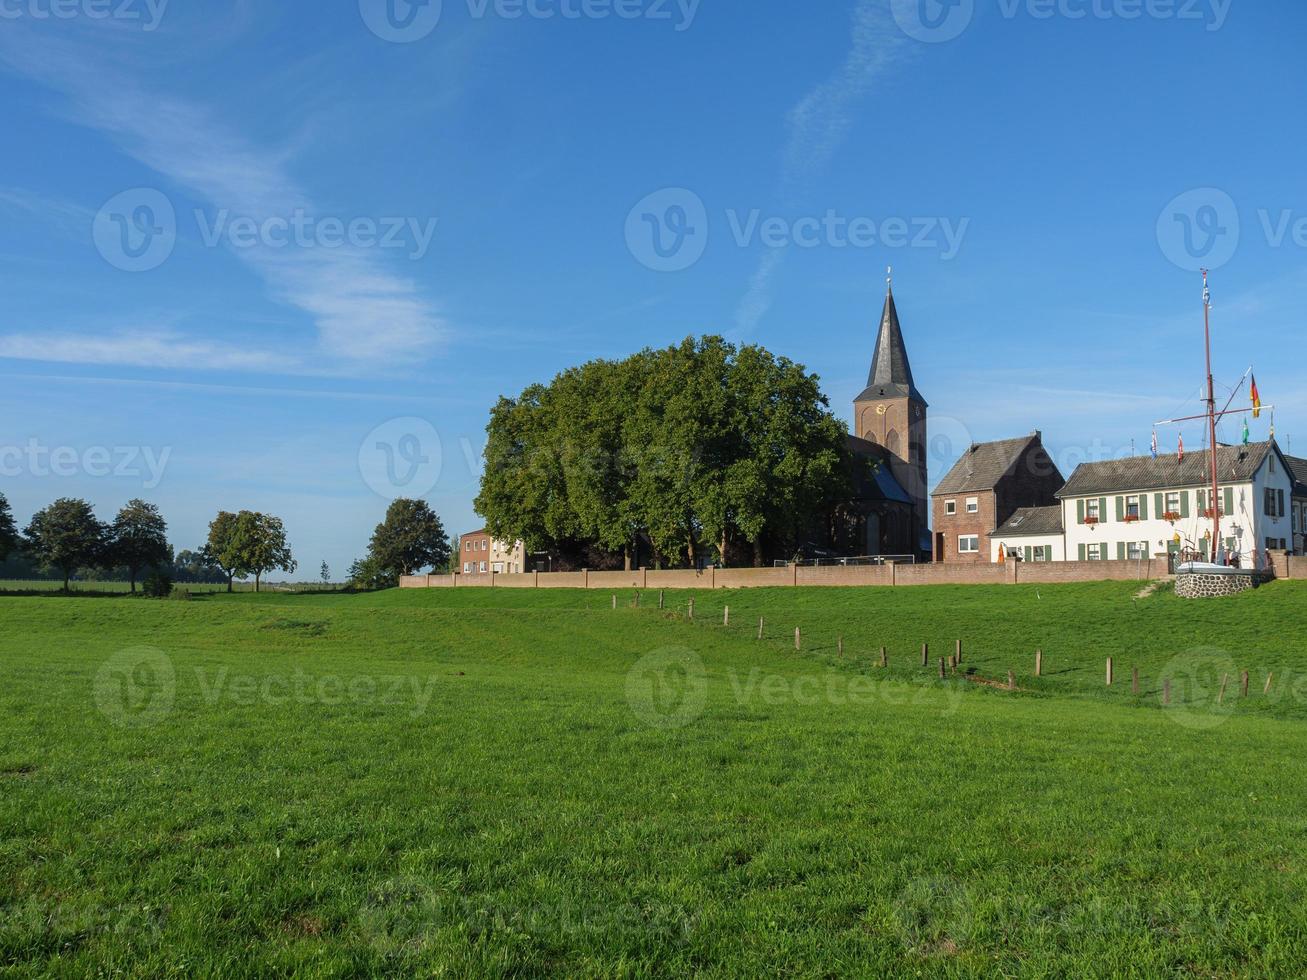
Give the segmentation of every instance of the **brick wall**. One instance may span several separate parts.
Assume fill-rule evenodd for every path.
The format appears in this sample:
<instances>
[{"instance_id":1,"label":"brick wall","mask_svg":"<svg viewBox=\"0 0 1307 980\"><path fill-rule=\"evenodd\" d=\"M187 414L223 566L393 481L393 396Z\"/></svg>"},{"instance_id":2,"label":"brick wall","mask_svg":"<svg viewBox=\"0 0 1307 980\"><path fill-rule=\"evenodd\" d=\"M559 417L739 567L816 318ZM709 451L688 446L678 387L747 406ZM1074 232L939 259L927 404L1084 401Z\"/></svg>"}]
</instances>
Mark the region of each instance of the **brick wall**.
<instances>
[{"instance_id":1,"label":"brick wall","mask_svg":"<svg viewBox=\"0 0 1307 980\"><path fill-rule=\"evenodd\" d=\"M971 564L990 564L989 534L997 529L994 491L979 491L933 498L933 532L937 543L940 533L944 536L944 555L935 554L936 561ZM958 553L958 538L963 535L976 535L979 539L980 551L974 555L964 555ZM966 509L966 500L972 497L978 498L979 511L975 514L967 514ZM956 501L957 513L951 516L946 513L946 501Z\"/></svg>"}]
</instances>

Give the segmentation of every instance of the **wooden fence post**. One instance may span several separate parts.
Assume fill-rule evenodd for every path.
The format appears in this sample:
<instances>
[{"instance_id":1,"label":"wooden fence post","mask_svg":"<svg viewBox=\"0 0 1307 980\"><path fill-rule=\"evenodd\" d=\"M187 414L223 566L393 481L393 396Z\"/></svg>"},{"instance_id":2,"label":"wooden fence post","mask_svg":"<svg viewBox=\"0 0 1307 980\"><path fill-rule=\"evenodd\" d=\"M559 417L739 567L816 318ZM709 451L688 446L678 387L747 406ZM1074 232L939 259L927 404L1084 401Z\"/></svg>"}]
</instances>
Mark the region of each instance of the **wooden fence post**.
<instances>
[{"instance_id":1,"label":"wooden fence post","mask_svg":"<svg viewBox=\"0 0 1307 980\"><path fill-rule=\"evenodd\" d=\"M880 668L888 668L887 648L883 646L880 649Z\"/></svg>"},{"instance_id":2,"label":"wooden fence post","mask_svg":"<svg viewBox=\"0 0 1307 980\"><path fill-rule=\"evenodd\" d=\"M929 666L929 643L923 643L922 648L922 667L924 668Z\"/></svg>"},{"instance_id":3,"label":"wooden fence post","mask_svg":"<svg viewBox=\"0 0 1307 980\"><path fill-rule=\"evenodd\" d=\"M1140 676L1139 667L1134 667L1132 673L1132 691L1133 695L1138 696L1140 693Z\"/></svg>"},{"instance_id":4,"label":"wooden fence post","mask_svg":"<svg viewBox=\"0 0 1307 980\"><path fill-rule=\"evenodd\" d=\"M838 655L843 658L844 655L844 638L841 634L838 638Z\"/></svg>"},{"instance_id":5,"label":"wooden fence post","mask_svg":"<svg viewBox=\"0 0 1307 980\"><path fill-rule=\"evenodd\" d=\"M660 589L659 596L659 609L662 610L664 609L665 592Z\"/></svg>"},{"instance_id":6,"label":"wooden fence post","mask_svg":"<svg viewBox=\"0 0 1307 980\"><path fill-rule=\"evenodd\" d=\"M1224 674L1222 683L1218 697L1218 705L1222 705L1229 679L1229 674Z\"/></svg>"},{"instance_id":7,"label":"wooden fence post","mask_svg":"<svg viewBox=\"0 0 1307 980\"><path fill-rule=\"evenodd\" d=\"M694 610L695 600L692 598L690 598L688 604L688 618L692 621L694 618Z\"/></svg>"},{"instance_id":8,"label":"wooden fence post","mask_svg":"<svg viewBox=\"0 0 1307 980\"><path fill-rule=\"evenodd\" d=\"M1249 695L1249 690L1250 676L1248 671L1243 671L1241 676L1242 698L1246 699Z\"/></svg>"},{"instance_id":9,"label":"wooden fence post","mask_svg":"<svg viewBox=\"0 0 1307 980\"><path fill-rule=\"evenodd\" d=\"M1035 664L1035 677L1042 677L1043 667L1043 653L1042 649L1038 649L1036 653Z\"/></svg>"},{"instance_id":10,"label":"wooden fence post","mask_svg":"<svg viewBox=\"0 0 1307 980\"><path fill-rule=\"evenodd\" d=\"M939 663L939 677L944 680L947 676L946 671L946 662L944 658L940 658Z\"/></svg>"},{"instance_id":11,"label":"wooden fence post","mask_svg":"<svg viewBox=\"0 0 1307 980\"><path fill-rule=\"evenodd\" d=\"M612 599L612 609L615 610L617 609L617 596L613 594Z\"/></svg>"},{"instance_id":12,"label":"wooden fence post","mask_svg":"<svg viewBox=\"0 0 1307 980\"><path fill-rule=\"evenodd\" d=\"M963 661L963 641L959 638L956 643L955 665L961 665Z\"/></svg>"},{"instance_id":13,"label":"wooden fence post","mask_svg":"<svg viewBox=\"0 0 1307 980\"><path fill-rule=\"evenodd\" d=\"M730 623L730 609L729 605L724 607L724 612L723 623L724 627L729 627Z\"/></svg>"},{"instance_id":14,"label":"wooden fence post","mask_svg":"<svg viewBox=\"0 0 1307 980\"><path fill-rule=\"evenodd\" d=\"M764 637L764 618L760 617L759 621L758 630L758 634L757 638L760 642Z\"/></svg>"},{"instance_id":15,"label":"wooden fence post","mask_svg":"<svg viewBox=\"0 0 1307 980\"><path fill-rule=\"evenodd\" d=\"M796 627L795 632L795 651L801 651L801 628Z\"/></svg>"},{"instance_id":16,"label":"wooden fence post","mask_svg":"<svg viewBox=\"0 0 1307 980\"><path fill-rule=\"evenodd\" d=\"M1110 687L1113 686L1114 680L1114 670L1113 659L1109 657L1106 662L1106 686Z\"/></svg>"},{"instance_id":17,"label":"wooden fence post","mask_svg":"<svg viewBox=\"0 0 1307 980\"><path fill-rule=\"evenodd\" d=\"M1164 680L1163 689L1163 704L1169 706L1171 702L1171 680L1169 679Z\"/></svg>"},{"instance_id":18,"label":"wooden fence post","mask_svg":"<svg viewBox=\"0 0 1307 980\"><path fill-rule=\"evenodd\" d=\"M1013 671L1009 670L1008 673L1008 691L1015 691L1016 687L1015 676Z\"/></svg>"}]
</instances>

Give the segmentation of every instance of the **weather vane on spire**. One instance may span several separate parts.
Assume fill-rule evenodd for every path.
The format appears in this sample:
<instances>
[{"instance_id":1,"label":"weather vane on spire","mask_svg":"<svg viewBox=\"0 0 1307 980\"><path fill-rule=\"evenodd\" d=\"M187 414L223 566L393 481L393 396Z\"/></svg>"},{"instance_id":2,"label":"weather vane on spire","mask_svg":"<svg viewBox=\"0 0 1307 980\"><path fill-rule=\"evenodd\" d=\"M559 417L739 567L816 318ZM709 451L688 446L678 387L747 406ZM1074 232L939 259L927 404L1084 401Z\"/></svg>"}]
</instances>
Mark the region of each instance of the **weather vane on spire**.
<instances>
[{"instance_id":1,"label":"weather vane on spire","mask_svg":"<svg viewBox=\"0 0 1307 980\"><path fill-rule=\"evenodd\" d=\"M892 266L887 268L887 277L886 281L888 286L892 288L893 271Z\"/></svg>"}]
</instances>

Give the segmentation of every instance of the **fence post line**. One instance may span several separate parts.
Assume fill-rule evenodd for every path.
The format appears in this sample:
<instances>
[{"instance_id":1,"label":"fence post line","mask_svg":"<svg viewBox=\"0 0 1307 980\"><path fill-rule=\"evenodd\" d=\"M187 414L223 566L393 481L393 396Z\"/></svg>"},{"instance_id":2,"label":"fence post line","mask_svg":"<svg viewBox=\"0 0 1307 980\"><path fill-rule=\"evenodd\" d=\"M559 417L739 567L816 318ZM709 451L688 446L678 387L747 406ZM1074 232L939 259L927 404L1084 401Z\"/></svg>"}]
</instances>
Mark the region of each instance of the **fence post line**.
<instances>
[{"instance_id":1,"label":"fence post line","mask_svg":"<svg viewBox=\"0 0 1307 980\"><path fill-rule=\"evenodd\" d=\"M922 667L924 668L929 666L929 643L923 643L921 648L922 656Z\"/></svg>"},{"instance_id":2,"label":"fence post line","mask_svg":"<svg viewBox=\"0 0 1307 980\"><path fill-rule=\"evenodd\" d=\"M1132 691L1133 695L1138 696L1140 693L1140 676L1139 667L1134 667L1132 673Z\"/></svg>"},{"instance_id":3,"label":"fence post line","mask_svg":"<svg viewBox=\"0 0 1307 980\"><path fill-rule=\"evenodd\" d=\"M1042 677L1043 665L1043 649L1037 649L1035 661L1035 677Z\"/></svg>"},{"instance_id":4,"label":"fence post line","mask_svg":"<svg viewBox=\"0 0 1307 980\"><path fill-rule=\"evenodd\" d=\"M1109 657L1106 662L1106 686L1109 687L1113 686L1114 680L1114 669L1113 658Z\"/></svg>"},{"instance_id":5,"label":"fence post line","mask_svg":"<svg viewBox=\"0 0 1307 980\"><path fill-rule=\"evenodd\" d=\"M1171 680L1168 678L1164 680L1163 689L1163 702L1164 706L1169 706L1171 702Z\"/></svg>"},{"instance_id":6,"label":"fence post line","mask_svg":"<svg viewBox=\"0 0 1307 980\"><path fill-rule=\"evenodd\" d=\"M880 649L880 666L887 669L888 665L887 648L883 645Z\"/></svg>"},{"instance_id":7,"label":"fence post line","mask_svg":"<svg viewBox=\"0 0 1307 980\"><path fill-rule=\"evenodd\" d=\"M758 634L757 638L760 642L764 637L764 617L760 616L758 628Z\"/></svg>"},{"instance_id":8,"label":"fence post line","mask_svg":"<svg viewBox=\"0 0 1307 980\"><path fill-rule=\"evenodd\" d=\"M956 647L955 664L960 665L963 661L963 641L959 638L956 642Z\"/></svg>"},{"instance_id":9,"label":"fence post line","mask_svg":"<svg viewBox=\"0 0 1307 980\"><path fill-rule=\"evenodd\" d=\"M1223 677L1222 683L1218 697L1218 705L1223 704L1223 700L1225 695L1230 675L1226 674Z\"/></svg>"},{"instance_id":10,"label":"fence post line","mask_svg":"<svg viewBox=\"0 0 1307 980\"><path fill-rule=\"evenodd\" d=\"M1014 672L1010 670L1008 672L1008 691L1016 691L1016 684Z\"/></svg>"},{"instance_id":11,"label":"fence post line","mask_svg":"<svg viewBox=\"0 0 1307 980\"><path fill-rule=\"evenodd\" d=\"M1241 679L1241 686L1242 690L1241 695L1245 700L1249 695L1250 674L1246 670L1242 672Z\"/></svg>"},{"instance_id":12,"label":"fence post line","mask_svg":"<svg viewBox=\"0 0 1307 980\"><path fill-rule=\"evenodd\" d=\"M795 650L800 652L801 648L801 628L796 627L795 632Z\"/></svg>"},{"instance_id":13,"label":"fence post line","mask_svg":"<svg viewBox=\"0 0 1307 980\"><path fill-rule=\"evenodd\" d=\"M724 627L729 627L730 623L730 609L729 605L724 607L724 612L723 623Z\"/></svg>"},{"instance_id":14,"label":"fence post line","mask_svg":"<svg viewBox=\"0 0 1307 980\"><path fill-rule=\"evenodd\" d=\"M944 658L940 658L939 663L939 675L940 679L946 679L947 675L946 672L946 662Z\"/></svg>"},{"instance_id":15,"label":"fence post line","mask_svg":"<svg viewBox=\"0 0 1307 980\"><path fill-rule=\"evenodd\" d=\"M614 593L612 596L612 609L615 610L618 608L617 601L617 597Z\"/></svg>"},{"instance_id":16,"label":"fence post line","mask_svg":"<svg viewBox=\"0 0 1307 980\"><path fill-rule=\"evenodd\" d=\"M659 609L662 610L664 609L665 594L665 590L660 590L659 595Z\"/></svg>"}]
</instances>

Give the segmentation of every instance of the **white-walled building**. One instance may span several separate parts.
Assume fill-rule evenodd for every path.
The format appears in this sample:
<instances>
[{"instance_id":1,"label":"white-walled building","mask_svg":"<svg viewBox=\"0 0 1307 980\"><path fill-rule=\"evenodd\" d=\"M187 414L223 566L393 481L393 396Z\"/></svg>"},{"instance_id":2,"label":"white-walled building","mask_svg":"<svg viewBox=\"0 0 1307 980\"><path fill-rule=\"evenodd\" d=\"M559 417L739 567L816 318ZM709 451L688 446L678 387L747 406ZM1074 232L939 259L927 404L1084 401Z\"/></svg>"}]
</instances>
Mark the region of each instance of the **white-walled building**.
<instances>
[{"instance_id":1,"label":"white-walled building","mask_svg":"<svg viewBox=\"0 0 1307 980\"><path fill-rule=\"evenodd\" d=\"M991 560L997 562L1002 548L1009 560L1034 561L1136 560L1174 554L1180 561L1210 554L1213 529L1210 496L1210 452L1201 451L1184 456L1138 457L1080 465L1058 495L1059 508L1023 508L991 535ZM1307 471L1307 461L1290 461L1273 441L1241 446L1222 446L1217 452L1222 549L1244 568L1265 567L1268 551L1303 551L1307 514L1307 488L1295 476L1295 463Z\"/></svg>"},{"instance_id":2,"label":"white-walled building","mask_svg":"<svg viewBox=\"0 0 1307 980\"><path fill-rule=\"evenodd\" d=\"M1210 484L1210 452L1203 451L1180 456L1140 457L1080 465L1058 496L1062 503L1067 560L1124 560L1173 553L1184 557L1210 552L1213 523ZM1293 549L1293 535L1290 510L1295 482L1292 469L1274 441L1241 446L1221 446L1217 452L1222 548L1245 569L1265 565L1267 551Z\"/></svg>"}]
</instances>

